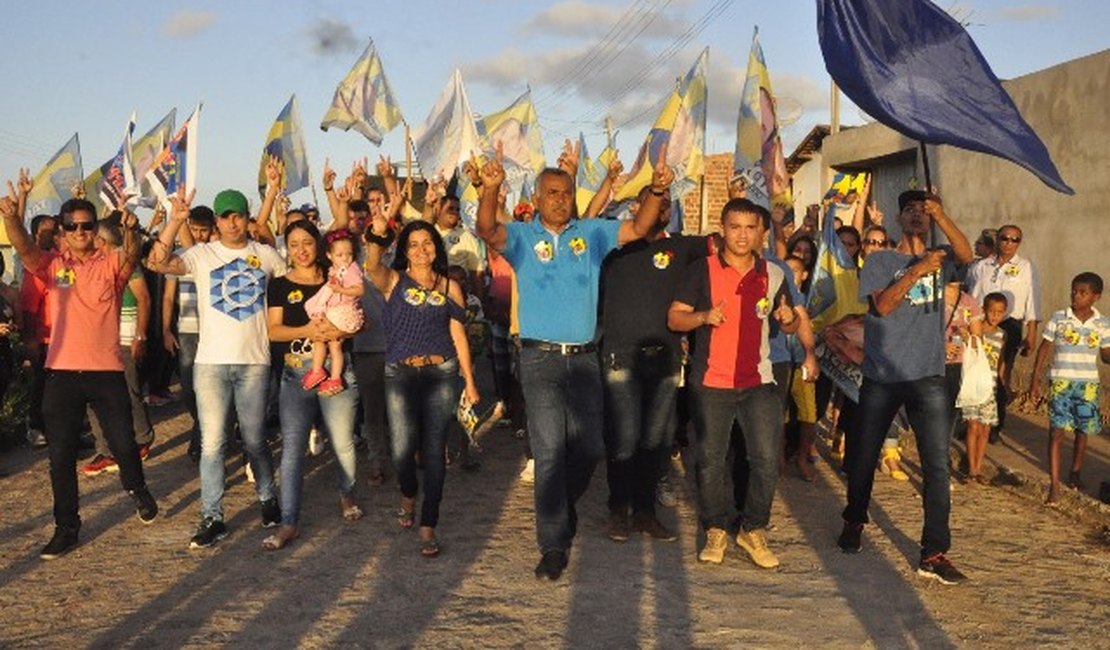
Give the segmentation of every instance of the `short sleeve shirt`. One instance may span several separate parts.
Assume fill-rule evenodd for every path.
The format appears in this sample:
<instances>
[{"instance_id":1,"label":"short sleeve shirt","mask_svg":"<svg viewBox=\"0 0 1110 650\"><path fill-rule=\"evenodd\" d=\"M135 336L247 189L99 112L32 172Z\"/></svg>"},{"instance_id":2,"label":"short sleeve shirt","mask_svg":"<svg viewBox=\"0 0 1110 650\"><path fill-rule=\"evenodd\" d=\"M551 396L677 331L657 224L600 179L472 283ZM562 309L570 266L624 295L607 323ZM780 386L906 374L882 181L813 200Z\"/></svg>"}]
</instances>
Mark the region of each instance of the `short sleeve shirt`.
<instances>
[{"instance_id":1,"label":"short sleeve shirt","mask_svg":"<svg viewBox=\"0 0 1110 650\"><path fill-rule=\"evenodd\" d=\"M561 233L555 234L547 230L538 216L531 223L515 222L507 224L507 241L502 255L512 265L516 278L518 297L517 312L521 338L579 345L593 340L596 331L601 267L606 255L616 247L620 222L595 219L571 221Z\"/></svg>"},{"instance_id":2,"label":"short sleeve shirt","mask_svg":"<svg viewBox=\"0 0 1110 650\"><path fill-rule=\"evenodd\" d=\"M447 253L449 264L460 266L469 272L474 273L484 270L486 262L486 251L484 243L476 235L461 225L453 229L444 231L436 228L443 240Z\"/></svg>"},{"instance_id":3,"label":"short sleeve shirt","mask_svg":"<svg viewBox=\"0 0 1110 650\"><path fill-rule=\"evenodd\" d=\"M119 319L121 296L124 284L118 279L121 263L119 252L107 254L97 252L82 260L69 253L48 253L35 273L45 284L51 298L48 302L52 326L52 340L47 352L46 367L55 370L107 371L123 371L123 364L119 342Z\"/></svg>"},{"instance_id":4,"label":"short sleeve shirt","mask_svg":"<svg viewBox=\"0 0 1110 650\"><path fill-rule=\"evenodd\" d=\"M194 280L198 294L199 339L195 363L221 365L248 364L268 364L270 359L266 310L267 286L270 278L285 274L285 262L273 247L252 241L242 248L230 248L218 241L194 245L180 256Z\"/></svg>"},{"instance_id":5,"label":"short sleeve shirt","mask_svg":"<svg viewBox=\"0 0 1110 650\"><path fill-rule=\"evenodd\" d=\"M774 307L784 296L790 306L794 305L784 271L780 267L761 258L757 258L755 266L742 277L718 255L694 263L676 293L675 301L691 306L697 311L705 311L723 303L725 321L717 327L704 325L695 329L690 380L692 384L710 388L741 389L774 383L770 350L771 321Z\"/></svg>"},{"instance_id":6,"label":"short sleeve shirt","mask_svg":"<svg viewBox=\"0 0 1110 650\"><path fill-rule=\"evenodd\" d=\"M957 274L950 253L938 271L921 278L912 286L896 309L881 318L872 307L865 316L863 374L865 378L884 383L912 381L927 377L943 375L945 371L944 303L943 296L944 286ZM899 280L920 258L887 249L868 255L860 275L860 300L869 300L873 293L887 288Z\"/></svg>"},{"instance_id":7,"label":"short sleeve shirt","mask_svg":"<svg viewBox=\"0 0 1110 650\"><path fill-rule=\"evenodd\" d=\"M1097 364L1100 350L1110 348L1110 319L1094 309L1092 315L1085 321L1081 321L1070 308L1055 312L1046 324L1043 334L1044 339L1054 344L1054 354L1049 376L1051 380L1066 380L1084 382L1099 382L1099 376Z\"/></svg>"},{"instance_id":8,"label":"short sleeve shirt","mask_svg":"<svg viewBox=\"0 0 1110 650\"><path fill-rule=\"evenodd\" d=\"M998 256L991 256L978 261L968 269L967 283L973 297L981 304L986 295L993 292L1000 292L1007 297L1007 316L1023 321L1040 320L1039 301L1039 281L1036 268L1031 261L1015 254L1008 262L1000 263Z\"/></svg>"},{"instance_id":9,"label":"short sleeve shirt","mask_svg":"<svg viewBox=\"0 0 1110 650\"><path fill-rule=\"evenodd\" d=\"M677 354L680 335L667 329L667 312L679 284L691 262L705 258L709 253L707 237L671 236L650 242L637 240L611 252L605 259L602 272L602 296L603 347L610 351L625 350L651 346L665 346Z\"/></svg>"},{"instance_id":10,"label":"short sleeve shirt","mask_svg":"<svg viewBox=\"0 0 1110 650\"><path fill-rule=\"evenodd\" d=\"M963 347L967 339L966 333L972 322L984 318L979 302L967 293L962 291L956 304L952 306L945 305L945 321L947 325L945 332L945 343L954 343L955 347L949 352L946 344L946 364L955 364L962 363L963 355ZM958 340L954 337L961 336Z\"/></svg>"}]
</instances>

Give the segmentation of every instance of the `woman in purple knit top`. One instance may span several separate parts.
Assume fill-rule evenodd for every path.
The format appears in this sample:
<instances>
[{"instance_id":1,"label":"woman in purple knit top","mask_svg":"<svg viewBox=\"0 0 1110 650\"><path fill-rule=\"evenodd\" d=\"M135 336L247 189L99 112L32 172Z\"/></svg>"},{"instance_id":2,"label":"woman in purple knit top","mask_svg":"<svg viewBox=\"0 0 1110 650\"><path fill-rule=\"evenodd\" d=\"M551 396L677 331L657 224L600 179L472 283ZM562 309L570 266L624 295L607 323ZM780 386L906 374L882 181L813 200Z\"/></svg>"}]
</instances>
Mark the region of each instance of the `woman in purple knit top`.
<instances>
[{"instance_id":1,"label":"woman in purple knit top","mask_svg":"<svg viewBox=\"0 0 1110 650\"><path fill-rule=\"evenodd\" d=\"M367 242L366 274L387 300L382 314L386 340L385 388L387 412L391 430L392 459L397 470L402 496L396 520L405 529L413 526L415 519L415 499L418 489L415 452L420 449L423 465L424 490L419 529L421 554L427 557L436 557L440 551L435 534L446 469L444 444L458 399L457 377L463 375L467 399L475 405L479 401L465 328L465 298L461 287L448 279L446 249L434 226L422 221L410 223L400 231L392 269L382 265L382 255L393 236L383 216L377 216L364 234Z\"/></svg>"}]
</instances>

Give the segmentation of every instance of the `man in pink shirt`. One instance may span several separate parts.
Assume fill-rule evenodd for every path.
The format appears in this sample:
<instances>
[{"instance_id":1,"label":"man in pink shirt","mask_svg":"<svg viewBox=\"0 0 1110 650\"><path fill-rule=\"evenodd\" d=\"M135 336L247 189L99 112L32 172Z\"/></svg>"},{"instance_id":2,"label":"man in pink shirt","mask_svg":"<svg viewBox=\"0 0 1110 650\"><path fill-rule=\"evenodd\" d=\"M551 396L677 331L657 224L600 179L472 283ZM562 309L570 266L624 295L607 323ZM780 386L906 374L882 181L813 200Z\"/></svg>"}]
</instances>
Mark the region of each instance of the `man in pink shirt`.
<instances>
[{"instance_id":1,"label":"man in pink shirt","mask_svg":"<svg viewBox=\"0 0 1110 650\"><path fill-rule=\"evenodd\" d=\"M110 253L98 252L94 245L96 210L88 200L72 199L63 203L59 216L66 242L64 252L42 251L23 227L23 216L14 197L0 198L0 212L8 237L27 272L45 283L53 298L48 304L53 333L45 362L47 376L43 399L43 411L49 448L51 482L54 499L55 534L39 556L46 560L55 559L76 547L80 525L76 465L80 431L86 408L91 405L104 429L112 453L119 463L121 483L134 501L141 521L148 524L156 518L159 508L146 487L139 452L132 434L131 410L119 347L119 313L122 292L139 256L135 215L126 212L122 222L124 237L122 249Z\"/></svg>"}]
</instances>

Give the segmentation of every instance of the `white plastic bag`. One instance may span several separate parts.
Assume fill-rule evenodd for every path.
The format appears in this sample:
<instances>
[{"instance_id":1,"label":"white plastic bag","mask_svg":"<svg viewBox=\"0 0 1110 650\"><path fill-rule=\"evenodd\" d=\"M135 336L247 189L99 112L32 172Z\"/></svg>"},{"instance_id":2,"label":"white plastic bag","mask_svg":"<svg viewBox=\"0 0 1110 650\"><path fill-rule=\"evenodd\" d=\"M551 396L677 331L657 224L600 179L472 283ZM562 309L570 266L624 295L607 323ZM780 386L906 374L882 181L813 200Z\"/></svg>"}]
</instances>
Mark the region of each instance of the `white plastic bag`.
<instances>
[{"instance_id":1,"label":"white plastic bag","mask_svg":"<svg viewBox=\"0 0 1110 650\"><path fill-rule=\"evenodd\" d=\"M990 368L990 364L985 351L983 342L980 337L972 336L965 345L962 364L962 378L959 392L956 401L956 407L961 408L978 406L990 400L995 390L994 374Z\"/></svg>"}]
</instances>

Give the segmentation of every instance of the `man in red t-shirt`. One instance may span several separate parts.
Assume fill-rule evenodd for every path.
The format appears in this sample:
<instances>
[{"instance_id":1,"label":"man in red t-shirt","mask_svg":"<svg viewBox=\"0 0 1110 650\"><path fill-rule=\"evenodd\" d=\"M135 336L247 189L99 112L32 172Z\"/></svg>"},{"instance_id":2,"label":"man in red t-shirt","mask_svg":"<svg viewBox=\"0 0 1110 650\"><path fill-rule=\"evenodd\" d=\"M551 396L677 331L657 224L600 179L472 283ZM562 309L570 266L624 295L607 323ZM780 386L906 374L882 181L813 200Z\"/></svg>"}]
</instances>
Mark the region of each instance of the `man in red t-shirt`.
<instances>
[{"instance_id":1,"label":"man in red t-shirt","mask_svg":"<svg viewBox=\"0 0 1110 650\"><path fill-rule=\"evenodd\" d=\"M86 408L91 405L105 430L110 448L119 465L121 482L135 503L140 521L151 523L159 510L145 483L139 452L132 435L131 410L118 342L120 297L138 258L139 243L134 229L138 222L133 214L126 213L122 222L125 234L122 250L107 254L95 250L96 209L84 199L71 199L63 204L59 216L65 235L66 250L61 253L40 250L22 225L22 214L14 197L0 198L0 212L8 237L27 272L42 280L52 295L48 305L52 324L51 342L46 359L47 378L43 399L43 413L48 439L56 531L39 556L47 560L59 557L77 546L80 524L76 467L79 438ZM21 186L30 181L21 177Z\"/></svg>"},{"instance_id":2,"label":"man in red t-shirt","mask_svg":"<svg viewBox=\"0 0 1110 650\"><path fill-rule=\"evenodd\" d=\"M721 211L723 244L717 255L692 263L668 311L668 327L677 332L695 332L690 371L692 411L697 437L695 459L700 516L708 539L698 556L699 561L721 564L728 541L726 530L730 519L731 497L726 486L728 449L733 421L738 421L743 432L750 472L741 525L735 540L759 567L774 568L780 563L767 546L765 530L769 522L782 445L783 410L773 377L769 342L773 327L791 335L800 324L783 269L758 255L770 226L770 212L747 199L731 199Z\"/></svg>"},{"instance_id":3,"label":"man in red t-shirt","mask_svg":"<svg viewBox=\"0 0 1110 650\"><path fill-rule=\"evenodd\" d=\"M24 341L31 373L29 389L28 426L27 438L33 447L40 448L46 446L42 410L42 398L45 381L45 361L51 326L47 304L48 295L45 283L29 273L24 275L20 290L20 305L23 316ZM54 216L40 213L31 220L31 233L37 246L44 252L56 251L59 227Z\"/></svg>"}]
</instances>

